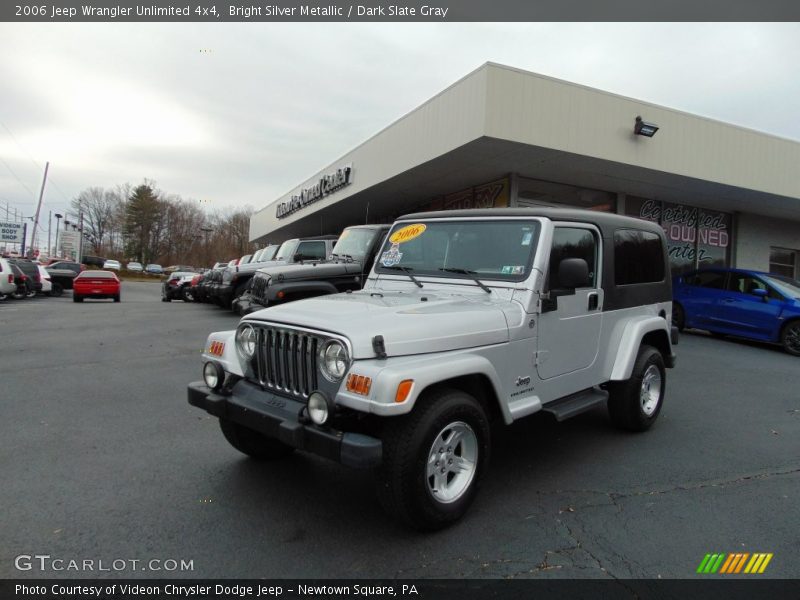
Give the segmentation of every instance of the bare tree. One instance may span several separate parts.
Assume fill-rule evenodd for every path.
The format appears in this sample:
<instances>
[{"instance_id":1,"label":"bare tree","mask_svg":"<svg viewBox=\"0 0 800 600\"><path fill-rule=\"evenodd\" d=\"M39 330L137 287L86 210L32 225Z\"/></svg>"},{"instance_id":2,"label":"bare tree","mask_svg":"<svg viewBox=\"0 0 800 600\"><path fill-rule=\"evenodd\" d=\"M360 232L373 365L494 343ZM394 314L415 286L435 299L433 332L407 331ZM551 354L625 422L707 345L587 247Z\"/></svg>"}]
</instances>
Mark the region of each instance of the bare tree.
<instances>
[{"instance_id":1,"label":"bare tree","mask_svg":"<svg viewBox=\"0 0 800 600\"><path fill-rule=\"evenodd\" d=\"M114 205L111 198L102 187L91 187L82 191L72 202L72 207L75 212L82 213L83 217L84 236L91 244L95 254L101 254L104 250L104 243L111 227L114 214Z\"/></svg>"}]
</instances>

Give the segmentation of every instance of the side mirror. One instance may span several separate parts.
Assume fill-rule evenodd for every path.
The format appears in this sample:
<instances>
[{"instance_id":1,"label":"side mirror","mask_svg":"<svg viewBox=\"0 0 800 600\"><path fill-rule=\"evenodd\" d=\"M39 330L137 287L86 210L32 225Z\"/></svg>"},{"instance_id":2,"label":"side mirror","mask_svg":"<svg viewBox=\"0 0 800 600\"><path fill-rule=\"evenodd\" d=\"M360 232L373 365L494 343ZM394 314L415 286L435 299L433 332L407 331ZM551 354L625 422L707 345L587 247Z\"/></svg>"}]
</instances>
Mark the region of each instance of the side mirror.
<instances>
[{"instance_id":1,"label":"side mirror","mask_svg":"<svg viewBox=\"0 0 800 600\"><path fill-rule=\"evenodd\" d=\"M293 257L293 262L299 262L303 260L305 260L306 256L301 253L295 253Z\"/></svg>"},{"instance_id":2,"label":"side mirror","mask_svg":"<svg viewBox=\"0 0 800 600\"><path fill-rule=\"evenodd\" d=\"M751 294L759 298L763 301L766 301L768 296L768 291L765 289L755 289L753 290L752 290Z\"/></svg>"},{"instance_id":3,"label":"side mirror","mask_svg":"<svg viewBox=\"0 0 800 600\"><path fill-rule=\"evenodd\" d=\"M559 263L558 272L558 278L559 288L563 288L573 290L577 288L586 287L589 285L589 272L587 262L581 258L565 258Z\"/></svg>"}]
</instances>

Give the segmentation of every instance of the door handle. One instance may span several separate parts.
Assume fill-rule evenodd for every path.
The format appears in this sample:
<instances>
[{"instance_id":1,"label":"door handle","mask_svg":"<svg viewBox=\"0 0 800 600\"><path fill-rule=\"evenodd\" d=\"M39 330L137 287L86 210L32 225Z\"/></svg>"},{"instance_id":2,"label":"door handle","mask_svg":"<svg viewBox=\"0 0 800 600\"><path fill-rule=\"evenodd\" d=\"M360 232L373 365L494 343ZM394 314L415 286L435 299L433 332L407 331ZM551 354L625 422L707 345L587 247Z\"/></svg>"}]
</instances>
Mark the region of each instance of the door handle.
<instances>
[{"instance_id":1,"label":"door handle","mask_svg":"<svg viewBox=\"0 0 800 600\"><path fill-rule=\"evenodd\" d=\"M588 296L588 311L597 310L599 303L599 297L597 293L590 293Z\"/></svg>"}]
</instances>

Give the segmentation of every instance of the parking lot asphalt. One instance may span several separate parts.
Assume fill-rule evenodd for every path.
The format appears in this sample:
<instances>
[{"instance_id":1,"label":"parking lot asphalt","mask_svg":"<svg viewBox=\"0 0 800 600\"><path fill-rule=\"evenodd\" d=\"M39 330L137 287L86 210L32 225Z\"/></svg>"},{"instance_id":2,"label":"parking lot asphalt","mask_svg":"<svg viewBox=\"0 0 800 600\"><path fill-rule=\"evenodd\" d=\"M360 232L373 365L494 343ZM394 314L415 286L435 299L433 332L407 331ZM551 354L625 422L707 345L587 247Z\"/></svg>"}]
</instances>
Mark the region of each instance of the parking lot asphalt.
<instances>
[{"instance_id":1,"label":"parking lot asphalt","mask_svg":"<svg viewBox=\"0 0 800 600\"><path fill-rule=\"evenodd\" d=\"M254 463L226 444L214 418L186 404L186 384L200 378L200 352L209 331L233 328L238 318L209 304L160 303L157 283L123 283L122 304L103 301L74 304L69 296L0 303L0 373L2 440L0 455L0 577L322 577L393 578L463 577L690 578L706 553L767 552L775 554L763 577L796 578L800 569L800 360L770 346L692 334L681 337L678 367L668 372L666 402L656 427L644 434L623 433L611 427L604 407L559 424L544 414L495 430L493 456L481 493L464 520L448 530L428 535L406 530L385 516L374 498L371 475L300 453L275 463ZM17 570L14 557L39 554L67 561L94 560L93 570ZM151 560L191 561L192 571L140 570ZM99 572L97 562L127 561L125 568Z\"/></svg>"}]
</instances>

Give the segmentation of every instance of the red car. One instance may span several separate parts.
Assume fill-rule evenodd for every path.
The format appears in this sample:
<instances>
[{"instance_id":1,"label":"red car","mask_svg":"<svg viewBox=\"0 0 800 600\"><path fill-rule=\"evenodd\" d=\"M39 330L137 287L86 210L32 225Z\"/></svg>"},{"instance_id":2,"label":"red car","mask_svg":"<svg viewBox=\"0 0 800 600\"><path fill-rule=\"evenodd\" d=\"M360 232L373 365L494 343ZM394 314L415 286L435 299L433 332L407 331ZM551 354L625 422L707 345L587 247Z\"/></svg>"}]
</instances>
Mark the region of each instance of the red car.
<instances>
[{"instance_id":1,"label":"red car","mask_svg":"<svg viewBox=\"0 0 800 600\"><path fill-rule=\"evenodd\" d=\"M86 297L93 298L113 298L114 302L121 302L120 292L121 284L116 274L110 271L98 270L84 270L73 281L73 302L82 302Z\"/></svg>"}]
</instances>

